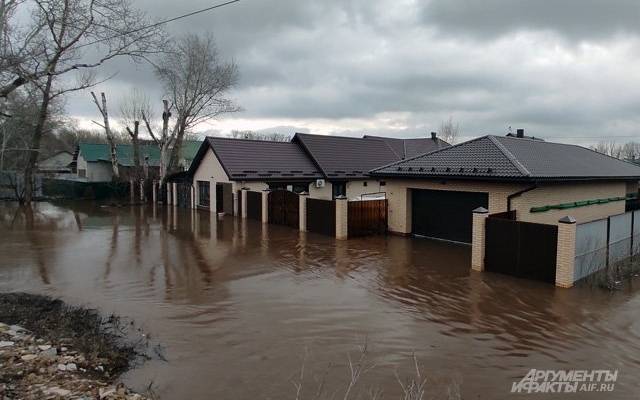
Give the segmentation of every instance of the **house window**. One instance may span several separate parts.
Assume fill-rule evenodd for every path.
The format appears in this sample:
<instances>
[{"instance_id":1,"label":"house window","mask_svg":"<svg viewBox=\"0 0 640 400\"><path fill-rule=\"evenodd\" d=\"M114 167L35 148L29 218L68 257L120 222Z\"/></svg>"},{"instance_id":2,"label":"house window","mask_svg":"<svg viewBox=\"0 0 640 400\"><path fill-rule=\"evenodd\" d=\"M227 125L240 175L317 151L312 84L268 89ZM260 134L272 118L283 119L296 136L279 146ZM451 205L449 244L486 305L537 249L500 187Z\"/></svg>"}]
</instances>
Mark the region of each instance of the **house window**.
<instances>
[{"instance_id":1,"label":"house window","mask_svg":"<svg viewBox=\"0 0 640 400\"><path fill-rule=\"evenodd\" d=\"M206 181L198 181L198 190L199 198L198 196L199 201L198 206L202 207L209 208L210 204L210 183Z\"/></svg>"},{"instance_id":2,"label":"house window","mask_svg":"<svg viewBox=\"0 0 640 400\"><path fill-rule=\"evenodd\" d=\"M333 181L332 186L333 199L337 198L339 196L346 196L346 182L334 182Z\"/></svg>"}]
</instances>

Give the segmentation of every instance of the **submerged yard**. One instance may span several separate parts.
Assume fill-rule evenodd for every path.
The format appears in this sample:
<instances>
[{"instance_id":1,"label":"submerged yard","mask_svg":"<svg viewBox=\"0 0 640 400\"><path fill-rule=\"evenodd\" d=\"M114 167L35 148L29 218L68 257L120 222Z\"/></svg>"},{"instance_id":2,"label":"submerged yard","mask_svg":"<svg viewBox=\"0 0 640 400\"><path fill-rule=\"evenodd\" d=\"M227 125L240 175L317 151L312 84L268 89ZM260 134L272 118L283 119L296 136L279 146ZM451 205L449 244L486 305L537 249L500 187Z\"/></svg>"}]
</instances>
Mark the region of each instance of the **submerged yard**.
<instances>
[{"instance_id":1,"label":"submerged yard","mask_svg":"<svg viewBox=\"0 0 640 400\"><path fill-rule=\"evenodd\" d=\"M140 391L152 385L161 399L296 399L297 384L301 383L302 398L313 398L319 382L325 382L327 398L335 391L343 393L349 379L348 355L357 360L359 347L366 341L368 347L367 362L373 367L363 375L351 398L366 398L371 390L382 390L386 399L398 399L401 391L395 372L401 379L414 373L413 353L427 378L426 398L446 398L460 391L462 399L528 397L510 394L511 387L532 369L619 369L615 390L606 398L627 399L638 393L637 371L640 367L640 323L636 321L640 300L637 280L614 293L585 286L563 291L550 285L486 273L469 272L470 248L435 241L384 236L340 241L320 235L300 233L294 229L227 217L215 220L209 213L146 207L108 208L86 203L56 205L40 203L32 216L7 203L0 207L0 292L22 291L59 297L71 304L84 305L131 319L163 347L163 359L153 359L126 373L123 382ZM602 394L590 393L578 398L601 398ZM536 398L555 398L551 395L531 395Z\"/></svg>"}]
</instances>

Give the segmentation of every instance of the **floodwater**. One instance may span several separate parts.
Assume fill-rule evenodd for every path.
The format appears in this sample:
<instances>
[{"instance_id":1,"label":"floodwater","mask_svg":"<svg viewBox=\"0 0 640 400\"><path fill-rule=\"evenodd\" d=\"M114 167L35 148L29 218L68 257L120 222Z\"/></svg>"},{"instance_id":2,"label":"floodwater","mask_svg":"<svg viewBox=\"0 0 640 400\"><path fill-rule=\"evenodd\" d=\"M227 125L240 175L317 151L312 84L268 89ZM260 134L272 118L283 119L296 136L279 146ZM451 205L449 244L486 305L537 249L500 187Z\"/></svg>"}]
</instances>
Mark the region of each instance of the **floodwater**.
<instances>
[{"instance_id":1,"label":"floodwater","mask_svg":"<svg viewBox=\"0 0 640 400\"><path fill-rule=\"evenodd\" d=\"M544 284L492 274L469 272L470 248L422 239L376 237L343 241L312 234L303 234L289 228L230 218L216 219L207 213L147 207L105 208L85 203L58 205L41 203L31 216L8 204L0 205L0 291L25 291L57 296L67 301L131 318L164 348L165 361L156 357L122 377L128 385L143 391L150 383L162 399L294 399L303 364L302 399L312 399L320 382L324 382L324 398L342 398L349 377L348 356L358 360L358 347L367 342L367 369L349 398L368 398L369 390L382 389L385 399L400 399L398 379L412 375L414 352L427 378L427 398L443 398L459 389L463 399L542 398L632 399L640 390L640 291L633 281L616 293L585 287L563 290ZM511 395L511 387L532 369L618 370L618 379L612 393L582 393L570 395Z\"/></svg>"}]
</instances>

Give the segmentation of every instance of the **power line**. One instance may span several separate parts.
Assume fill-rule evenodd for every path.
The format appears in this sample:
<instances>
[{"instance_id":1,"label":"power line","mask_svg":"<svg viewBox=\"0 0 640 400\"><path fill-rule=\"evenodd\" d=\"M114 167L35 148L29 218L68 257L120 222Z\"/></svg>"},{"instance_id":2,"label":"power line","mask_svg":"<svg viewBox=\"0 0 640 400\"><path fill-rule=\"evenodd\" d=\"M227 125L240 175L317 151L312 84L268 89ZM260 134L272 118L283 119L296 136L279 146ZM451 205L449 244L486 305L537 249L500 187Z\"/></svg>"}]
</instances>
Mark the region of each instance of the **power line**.
<instances>
[{"instance_id":1,"label":"power line","mask_svg":"<svg viewBox=\"0 0 640 400\"><path fill-rule=\"evenodd\" d=\"M231 0L226 2L213 5L208 7L184 14L164 20L159 21L155 23L138 28L125 32L120 33L116 35L106 38L99 39L92 42L87 43L77 46L77 48L88 46L119 37L142 31L182 19L206 12L236 3L240 2L240 0Z\"/></svg>"}]
</instances>

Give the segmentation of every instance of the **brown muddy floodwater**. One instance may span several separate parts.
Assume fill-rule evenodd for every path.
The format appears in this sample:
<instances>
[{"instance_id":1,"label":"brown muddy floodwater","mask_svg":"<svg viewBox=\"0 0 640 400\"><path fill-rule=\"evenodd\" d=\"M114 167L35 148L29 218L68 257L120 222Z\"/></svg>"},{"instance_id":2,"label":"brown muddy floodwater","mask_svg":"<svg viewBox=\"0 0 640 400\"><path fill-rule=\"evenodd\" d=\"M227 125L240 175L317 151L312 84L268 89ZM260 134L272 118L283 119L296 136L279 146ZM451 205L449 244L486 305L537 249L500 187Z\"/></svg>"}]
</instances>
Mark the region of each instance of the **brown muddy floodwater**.
<instances>
[{"instance_id":1,"label":"brown muddy floodwater","mask_svg":"<svg viewBox=\"0 0 640 400\"><path fill-rule=\"evenodd\" d=\"M156 358L125 374L124 381L135 389L144 390L150 382L162 399L295 399L294 385L306 354L303 398L313 398L316 382L326 373L327 393L344 390L348 377L347 354L354 355L366 336L370 352L368 358L376 366L363 377L357 390L363 394L371 388L383 389L385 399L399 399L400 389L394 372L406 377L412 370L411 354L415 352L429 378L426 398L446 398L447 390L459 386L463 399L542 398L592 398L625 399L638 398L640 370L640 294L637 281L614 293L586 286L564 291L549 285L486 273L469 273L470 248L435 241L395 237L379 237L342 241L313 234L301 234L293 229L230 218L215 220L207 213L147 208L103 208L89 204L38 204L32 220L7 203L0 207L0 291L23 291L53 295L72 303L90 306L132 318L165 348L166 363ZM532 369L616 369L620 372L613 394L539 395L511 395L511 385Z\"/></svg>"}]
</instances>

